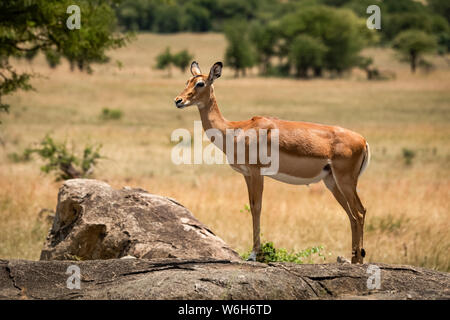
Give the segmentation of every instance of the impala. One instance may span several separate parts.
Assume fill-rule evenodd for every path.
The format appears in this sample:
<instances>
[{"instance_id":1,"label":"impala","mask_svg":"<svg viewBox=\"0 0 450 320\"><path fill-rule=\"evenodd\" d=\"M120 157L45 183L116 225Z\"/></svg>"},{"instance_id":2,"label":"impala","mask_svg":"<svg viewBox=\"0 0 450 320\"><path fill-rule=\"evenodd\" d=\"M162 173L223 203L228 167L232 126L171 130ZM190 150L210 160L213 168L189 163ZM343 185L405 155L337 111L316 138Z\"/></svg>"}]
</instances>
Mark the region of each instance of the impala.
<instances>
[{"instance_id":1,"label":"impala","mask_svg":"<svg viewBox=\"0 0 450 320\"><path fill-rule=\"evenodd\" d=\"M366 253L363 247L363 232L366 210L361 202L356 189L359 177L369 164L370 156L369 145L361 135L350 130L339 127L305 122L287 121L269 117L256 116L249 120L239 121L228 121L222 116L215 97L213 84L215 80L221 76L223 64L219 61L212 66L209 75L203 75L196 61L191 64L192 77L187 81L186 86L182 93L175 98L175 106L180 109L193 105L197 105L204 130L215 129L222 133L225 140L227 130L240 130L244 131L266 129L269 141L272 132L276 132L278 136L279 167L277 172L267 176L276 180L295 185L308 185L322 180L349 217L352 235L352 263L363 263L363 259ZM231 161L230 166L237 171L243 174L247 185L253 225L253 248L249 260L258 260L262 258L260 238L260 222L264 176L260 173L263 166L260 162L252 163L246 160L242 165ZM222 151L226 153L226 145L222 145Z\"/></svg>"}]
</instances>

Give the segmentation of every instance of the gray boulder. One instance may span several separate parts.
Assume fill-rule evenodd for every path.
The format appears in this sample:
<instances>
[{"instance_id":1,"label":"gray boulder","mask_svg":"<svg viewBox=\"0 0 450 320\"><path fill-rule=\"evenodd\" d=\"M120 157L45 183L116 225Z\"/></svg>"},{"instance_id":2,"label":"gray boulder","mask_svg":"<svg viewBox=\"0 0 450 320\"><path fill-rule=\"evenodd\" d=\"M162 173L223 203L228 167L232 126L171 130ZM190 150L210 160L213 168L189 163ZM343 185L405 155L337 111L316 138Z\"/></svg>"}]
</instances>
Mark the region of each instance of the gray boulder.
<instances>
[{"instance_id":1,"label":"gray boulder","mask_svg":"<svg viewBox=\"0 0 450 320\"><path fill-rule=\"evenodd\" d=\"M165 197L151 194L141 189L134 189L127 187L120 190L114 190L107 184L101 181L85 179L73 179L65 182L59 191L58 200L54 221L41 254L40 260L83 260L127 258L163 259L161 258L199 259L203 258L235 261L241 258L227 244L193 216L190 211L172 199Z\"/></svg>"},{"instance_id":2,"label":"gray boulder","mask_svg":"<svg viewBox=\"0 0 450 320\"><path fill-rule=\"evenodd\" d=\"M0 260L0 299L188 299L254 299L258 300L289 299L450 299L450 274L410 266L378 264L380 278L379 288L369 287L372 265L333 264L311 265L300 265L289 263L278 263L268 264L204 259L200 260L158 259L114 259L108 260L73 261L48 261ZM72 270L74 266L78 268L78 286Z\"/></svg>"}]
</instances>

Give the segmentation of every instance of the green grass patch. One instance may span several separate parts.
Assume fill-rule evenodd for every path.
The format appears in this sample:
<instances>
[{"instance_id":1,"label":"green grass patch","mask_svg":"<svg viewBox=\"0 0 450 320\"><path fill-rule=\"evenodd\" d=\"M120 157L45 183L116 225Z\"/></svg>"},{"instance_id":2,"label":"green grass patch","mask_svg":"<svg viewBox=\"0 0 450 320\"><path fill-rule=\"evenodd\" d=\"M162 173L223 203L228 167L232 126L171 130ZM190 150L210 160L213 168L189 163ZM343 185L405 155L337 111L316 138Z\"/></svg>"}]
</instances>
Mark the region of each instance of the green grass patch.
<instances>
[{"instance_id":1,"label":"green grass patch","mask_svg":"<svg viewBox=\"0 0 450 320\"><path fill-rule=\"evenodd\" d=\"M262 244L263 259L265 260L261 261L265 263L276 262L290 262L300 264L309 263L313 263L314 259L318 257L322 260L326 259L324 252L324 248L322 245L308 248L297 252L290 252L283 248L275 248L273 242L266 242ZM251 251L249 251L240 256L245 260L249 258Z\"/></svg>"}]
</instances>

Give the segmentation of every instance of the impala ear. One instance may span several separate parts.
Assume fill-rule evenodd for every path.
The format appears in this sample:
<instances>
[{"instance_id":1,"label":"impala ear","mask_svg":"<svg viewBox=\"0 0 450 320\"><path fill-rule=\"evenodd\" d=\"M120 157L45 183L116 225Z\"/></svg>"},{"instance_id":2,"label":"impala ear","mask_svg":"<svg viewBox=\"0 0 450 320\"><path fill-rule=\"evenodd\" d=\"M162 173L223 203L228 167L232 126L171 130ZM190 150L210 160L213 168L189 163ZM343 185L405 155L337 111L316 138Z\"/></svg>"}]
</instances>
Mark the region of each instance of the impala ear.
<instances>
[{"instance_id":1,"label":"impala ear","mask_svg":"<svg viewBox=\"0 0 450 320\"><path fill-rule=\"evenodd\" d=\"M211 83L213 83L215 79L219 78L221 75L222 70L223 66L222 62L216 62L212 67L209 74L208 81Z\"/></svg>"},{"instance_id":2,"label":"impala ear","mask_svg":"<svg viewBox=\"0 0 450 320\"><path fill-rule=\"evenodd\" d=\"M191 65L191 72L193 76L201 75L201 71L199 66L197 62L195 61L193 61Z\"/></svg>"}]
</instances>

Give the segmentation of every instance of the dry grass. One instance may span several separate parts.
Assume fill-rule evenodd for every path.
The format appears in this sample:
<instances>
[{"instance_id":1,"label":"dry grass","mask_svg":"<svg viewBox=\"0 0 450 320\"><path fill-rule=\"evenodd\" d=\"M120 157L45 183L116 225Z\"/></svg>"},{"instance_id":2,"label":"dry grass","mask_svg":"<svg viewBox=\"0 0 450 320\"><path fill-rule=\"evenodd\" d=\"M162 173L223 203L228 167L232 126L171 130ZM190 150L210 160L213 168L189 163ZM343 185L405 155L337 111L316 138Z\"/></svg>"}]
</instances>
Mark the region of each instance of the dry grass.
<instances>
[{"instance_id":1,"label":"dry grass","mask_svg":"<svg viewBox=\"0 0 450 320\"><path fill-rule=\"evenodd\" d=\"M240 211L248 201L243 177L225 166L174 166L170 160L170 133L178 127L193 129L193 121L200 119L195 108L180 111L173 107L173 98L181 91L188 76L175 72L172 79L166 78L166 72L153 70L154 56L169 45L175 50L186 48L193 52L206 73L211 63L222 59L225 44L221 35L213 34L199 35L181 34L172 36L142 35L128 47L112 53L113 59L110 64L96 67L93 76L70 71L66 64L55 70L48 70L41 57L31 65L21 62L18 67L37 72L47 77L33 80L36 92L14 94L6 100L12 105L11 115L2 116L0 156L0 258L37 259L49 224L37 214L44 208L54 209L59 183L39 172L40 162L12 163L7 156L10 152L19 152L50 132L59 140L66 139L80 147L87 142L101 142L106 159L101 162L95 176L118 188L127 185L141 187L151 192L173 197L185 205L203 222L239 252L251 248L251 217ZM432 73L411 75L406 65L395 62L392 51L373 49L367 51L381 68L396 71L396 81L367 82L358 71L346 79L301 81L282 79L251 77L235 80L227 68L215 87L222 113L231 120L245 119L257 114L272 115L287 119L311 121L340 125L362 133L370 142L373 155L371 164L360 180L359 191L362 199L368 209L365 240L368 261L412 264L446 271L450 270L449 248L450 132L450 69L442 58L433 58L438 70ZM322 244L330 254L325 261L334 262L337 255L350 256L350 229L346 215L322 184L305 187L290 186L266 179L262 220L263 239L273 241L277 247L298 250ZM99 116L104 107L123 110L123 119L116 121L102 121ZM406 166L402 157L402 148L414 150L417 154L411 166ZM118 69L115 59L122 60L124 68Z\"/></svg>"}]
</instances>

